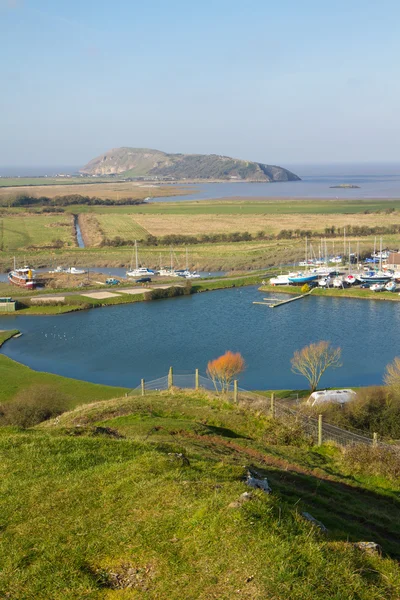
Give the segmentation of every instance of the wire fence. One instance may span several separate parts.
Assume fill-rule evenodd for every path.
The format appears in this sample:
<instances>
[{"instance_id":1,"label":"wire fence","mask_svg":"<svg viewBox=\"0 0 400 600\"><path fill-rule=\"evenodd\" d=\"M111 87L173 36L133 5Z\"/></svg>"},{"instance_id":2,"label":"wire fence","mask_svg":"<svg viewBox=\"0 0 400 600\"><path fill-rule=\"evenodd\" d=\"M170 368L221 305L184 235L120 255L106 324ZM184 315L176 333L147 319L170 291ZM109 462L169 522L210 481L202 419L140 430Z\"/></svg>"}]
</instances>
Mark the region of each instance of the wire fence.
<instances>
[{"instance_id":1,"label":"wire fence","mask_svg":"<svg viewBox=\"0 0 400 600\"><path fill-rule=\"evenodd\" d=\"M228 391L225 391L226 396L232 401L242 405L246 405L260 412L287 422L299 424L305 433L311 437L314 443L319 444L329 441L344 447L357 444L378 446L400 452L400 446L388 444L378 439L377 434L363 431L344 429L323 420L322 415L315 417L302 414L296 407L298 398L291 396L281 399L276 399L273 392L268 396L239 387L236 380L228 386ZM148 391L164 391L172 388L189 389L202 389L217 392L223 391L221 385L202 375L198 371L174 373L171 367L168 375L149 381L142 379L140 384L129 393L133 395L144 394Z\"/></svg>"}]
</instances>

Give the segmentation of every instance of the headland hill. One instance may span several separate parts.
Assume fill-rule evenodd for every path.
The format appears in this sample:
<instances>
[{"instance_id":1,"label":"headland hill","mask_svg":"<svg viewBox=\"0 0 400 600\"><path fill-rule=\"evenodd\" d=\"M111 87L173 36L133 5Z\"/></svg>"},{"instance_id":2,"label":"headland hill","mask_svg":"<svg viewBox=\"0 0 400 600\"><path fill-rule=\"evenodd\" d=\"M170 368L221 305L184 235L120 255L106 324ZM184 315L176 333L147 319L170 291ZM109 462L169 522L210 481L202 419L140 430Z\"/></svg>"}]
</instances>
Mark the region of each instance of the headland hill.
<instances>
[{"instance_id":1,"label":"headland hill","mask_svg":"<svg viewBox=\"0 0 400 600\"><path fill-rule=\"evenodd\" d=\"M172 154L152 149L124 147L110 150L93 159L80 170L80 174L92 176L104 176L117 175L122 177L166 180L177 181L185 180L196 181L232 181L265 182L299 181L300 177L290 171L279 166L271 165L213 154L209 155L195 154Z\"/></svg>"}]
</instances>

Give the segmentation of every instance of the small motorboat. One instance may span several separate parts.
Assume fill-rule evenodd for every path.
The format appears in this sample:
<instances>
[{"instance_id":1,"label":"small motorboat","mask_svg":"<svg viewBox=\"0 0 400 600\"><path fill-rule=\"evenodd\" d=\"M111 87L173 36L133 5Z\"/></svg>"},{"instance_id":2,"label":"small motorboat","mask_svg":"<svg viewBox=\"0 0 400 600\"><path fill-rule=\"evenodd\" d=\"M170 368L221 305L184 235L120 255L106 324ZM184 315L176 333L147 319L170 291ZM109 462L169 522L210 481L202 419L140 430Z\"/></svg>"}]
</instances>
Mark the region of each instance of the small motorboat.
<instances>
[{"instance_id":1,"label":"small motorboat","mask_svg":"<svg viewBox=\"0 0 400 600\"><path fill-rule=\"evenodd\" d=\"M397 285L395 281L391 281L384 285L385 290L391 292L396 292L397 288Z\"/></svg>"},{"instance_id":2,"label":"small motorboat","mask_svg":"<svg viewBox=\"0 0 400 600\"><path fill-rule=\"evenodd\" d=\"M83 269L79 269L75 267L71 267L67 269L64 272L68 274L79 275L85 274L87 272Z\"/></svg>"},{"instance_id":3,"label":"small motorboat","mask_svg":"<svg viewBox=\"0 0 400 600\"><path fill-rule=\"evenodd\" d=\"M60 266L58 266L54 269L49 271L50 274L57 274L64 273L66 272L64 268Z\"/></svg>"},{"instance_id":4,"label":"small motorboat","mask_svg":"<svg viewBox=\"0 0 400 600\"><path fill-rule=\"evenodd\" d=\"M318 275L316 274L303 273L299 273L293 276L292 277L289 273L289 283L294 284L302 284L309 283L318 279Z\"/></svg>"},{"instance_id":5,"label":"small motorboat","mask_svg":"<svg viewBox=\"0 0 400 600\"><path fill-rule=\"evenodd\" d=\"M140 267L140 268L133 269L126 272L126 276L129 277L153 276L155 275L155 271L144 267Z\"/></svg>"},{"instance_id":6,"label":"small motorboat","mask_svg":"<svg viewBox=\"0 0 400 600\"><path fill-rule=\"evenodd\" d=\"M344 279L344 280L347 284L352 285L357 281L356 277L352 274L348 274Z\"/></svg>"},{"instance_id":7,"label":"small motorboat","mask_svg":"<svg viewBox=\"0 0 400 600\"><path fill-rule=\"evenodd\" d=\"M370 271L364 274L357 275L357 279L362 283L386 283L391 280L391 275L388 274L381 271Z\"/></svg>"},{"instance_id":8,"label":"small motorboat","mask_svg":"<svg viewBox=\"0 0 400 600\"><path fill-rule=\"evenodd\" d=\"M344 283L342 279L343 278L337 277L333 279L333 287L336 288L342 288L344 287Z\"/></svg>"},{"instance_id":9,"label":"small motorboat","mask_svg":"<svg viewBox=\"0 0 400 600\"><path fill-rule=\"evenodd\" d=\"M375 283L371 285L369 289L372 291L377 292L383 291L385 288L385 284L383 283Z\"/></svg>"},{"instance_id":10,"label":"small motorboat","mask_svg":"<svg viewBox=\"0 0 400 600\"><path fill-rule=\"evenodd\" d=\"M329 287L329 286L331 282L331 278L329 277L322 277L318 282L319 287Z\"/></svg>"}]
</instances>

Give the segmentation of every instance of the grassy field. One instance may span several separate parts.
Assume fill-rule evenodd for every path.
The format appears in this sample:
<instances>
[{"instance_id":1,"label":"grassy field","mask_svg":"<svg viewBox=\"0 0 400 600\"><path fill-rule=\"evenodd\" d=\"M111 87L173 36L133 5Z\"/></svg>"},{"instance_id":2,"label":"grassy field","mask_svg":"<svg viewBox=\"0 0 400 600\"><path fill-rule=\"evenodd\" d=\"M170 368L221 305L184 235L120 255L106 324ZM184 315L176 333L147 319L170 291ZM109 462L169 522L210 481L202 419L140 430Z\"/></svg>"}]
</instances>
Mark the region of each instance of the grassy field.
<instances>
[{"instance_id":1,"label":"grassy field","mask_svg":"<svg viewBox=\"0 0 400 600\"><path fill-rule=\"evenodd\" d=\"M73 246L76 244L74 235L73 218L71 214L61 214L53 215L45 214L39 215L22 213L14 216L4 216L0 215L0 250L12 252L21 249L29 249L33 247L37 248L54 246L55 241L59 241L66 246Z\"/></svg>"},{"instance_id":2,"label":"grassy field","mask_svg":"<svg viewBox=\"0 0 400 600\"><path fill-rule=\"evenodd\" d=\"M97 221L100 228L106 238L114 238L115 236L119 236L124 239L135 239L139 240L146 239L150 232L146 228L139 224L138 220L130 214L123 214L119 213L115 214L98 214L94 217ZM80 215L80 222L85 223L87 217L93 217L93 215Z\"/></svg>"},{"instance_id":3,"label":"grassy field","mask_svg":"<svg viewBox=\"0 0 400 600\"><path fill-rule=\"evenodd\" d=\"M150 600L214 599L282 600L396 600L400 593L400 572L395 557L400 557L399 482L354 473L345 463L341 450L330 447L314 448L290 424L286 425L204 393L175 392L113 400L77 409L44 426L23 432L7 428L0 430L1 548L0 592L5 598L47 600L146 598ZM248 501L239 498L248 488L244 482L248 468L259 477L267 477L272 493L253 491ZM373 540L382 544L383 556L367 554L353 547L352 541ZM307 510L329 529L325 535L300 515Z\"/></svg>"},{"instance_id":4,"label":"grassy field","mask_svg":"<svg viewBox=\"0 0 400 600\"><path fill-rule=\"evenodd\" d=\"M167 234L190 235L242 232L249 231L253 236L261 231L266 235L277 234L283 229L314 231L319 238L326 227L341 227L354 225L370 227L389 226L400 223L400 201L341 201L325 200L305 201L271 200L233 201L218 201L155 203L136 206L70 206L66 212L56 216L4 209L0 216L0 241L5 252L0 253L0 270L10 267L14 254L24 257L29 250L29 260L33 266L56 264L88 266L129 266L132 252L130 247L101 247L104 242L118 237L132 245L135 239L146 238L148 234L162 236ZM273 265L288 264L302 258L304 254L304 239L276 240L262 240L237 243L204 243L188 246L190 266L199 270L236 270L267 267ZM81 249L71 247L58 251L33 250L32 247L51 246L56 238L67 244L75 243L70 229L62 224L70 219L70 213L79 213L79 221L87 248ZM170 246L145 247L141 246L139 256L141 263L149 267L158 267L161 261L169 265ZM347 237L354 250L359 241L361 251L372 250L375 236ZM400 246L400 235L384 235L384 245L394 248ZM185 266L185 248L178 246L176 253L180 267ZM341 238L327 242L332 252L334 243L341 249ZM317 253L318 238L312 242ZM397 211L390 214L384 212L391 208Z\"/></svg>"},{"instance_id":5,"label":"grassy field","mask_svg":"<svg viewBox=\"0 0 400 600\"><path fill-rule=\"evenodd\" d=\"M156 202L135 206L82 206L79 210L86 212L105 213L112 212L137 213L145 215L150 214L177 215L242 215L319 214L327 215L332 214L349 214L371 212L384 212L390 210L400 211L400 199L387 200L383 199L376 200L372 199L352 200L299 199L271 198L248 199L244 198L230 198L226 199Z\"/></svg>"},{"instance_id":6,"label":"grassy field","mask_svg":"<svg viewBox=\"0 0 400 600\"><path fill-rule=\"evenodd\" d=\"M10 402L17 393L36 385L48 385L69 398L69 403L71 408L83 403L88 403L100 400L105 400L117 397L125 393L126 389L89 383L81 381L47 373L35 371L1 354L0 355L0 403ZM23 339L18 343L23 343Z\"/></svg>"},{"instance_id":7,"label":"grassy field","mask_svg":"<svg viewBox=\"0 0 400 600\"><path fill-rule=\"evenodd\" d=\"M119 214L117 218L113 215L98 215L101 226L109 238L119 235L126 239L131 239L129 231L129 222L134 228L138 226L144 228L135 235L141 235L141 239L145 238L147 233L157 236L173 234L196 235L217 233L248 232L254 234L262 231L268 234L278 234L282 229L291 230L300 229L323 233L326 227L366 226L370 227L381 226L389 226L395 223L400 223L400 213L387 214L325 214L322 220L320 214L279 214L274 215L250 214L233 214L221 213L218 217L214 214L193 215L161 214L128 214L124 215Z\"/></svg>"},{"instance_id":8,"label":"grassy field","mask_svg":"<svg viewBox=\"0 0 400 600\"><path fill-rule=\"evenodd\" d=\"M214 244L203 244L188 246L189 258L189 266L203 271L261 269L276 264L287 264L304 256L304 241L272 241ZM71 248L60 250L37 250L29 252L29 262L33 267L46 266L57 264L66 266L73 265L85 267L92 267L113 266L126 268L130 266L132 255L132 247L79 248ZM148 267L159 267L161 253L161 263L168 265L170 261L171 247L156 246L158 247L139 247L139 262ZM0 253L0 272L11 267L15 254L18 265L27 258L26 250L6 253ZM185 248L181 247L174 250L174 267L185 268L186 258Z\"/></svg>"},{"instance_id":9,"label":"grassy field","mask_svg":"<svg viewBox=\"0 0 400 600\"><path fill-rule=\"evenodd\" d=\"M187 195L191 191L187 188L177 187L170 185L163 185L139 183L135 182L120 182L116 181L108 182L94 182L90 179L84 183L79 179L73 183L69 180L56 180L56 184L47 182L43 183L43 179L37 180L26 180L30 183L21 184L22 179L14 181L11 186L7 187L6 179L0 177L0 204L7 205L8 199L17 197L22 194L28 194L34 197L46 196L52 198L65 195L78 194L84 196L97 197L103 199L124 200L125 198L138 199L143 199L147 197L155 197Z\"/></svg>"}]
</instances>

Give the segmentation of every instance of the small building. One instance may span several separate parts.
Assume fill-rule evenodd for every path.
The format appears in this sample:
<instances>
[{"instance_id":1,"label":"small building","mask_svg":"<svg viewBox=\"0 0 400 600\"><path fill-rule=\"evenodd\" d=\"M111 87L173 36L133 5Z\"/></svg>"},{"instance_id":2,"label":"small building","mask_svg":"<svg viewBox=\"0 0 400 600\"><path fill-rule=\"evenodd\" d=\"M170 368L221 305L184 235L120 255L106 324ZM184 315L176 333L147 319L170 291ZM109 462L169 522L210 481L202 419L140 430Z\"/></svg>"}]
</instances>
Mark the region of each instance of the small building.
<instances>
[{"instance_id":1,"label":"small building","mask_svg":"<svg viewBox=\"0 0 400 600\"><path fill-rule=\"evenodd\" d=\"M331 390L317 391L312 393L309 398L307 402L309 404L313 407L317 405L329 402L339 404L344 404L351 401L355 399L357 393L350 389L343 389L341 390Z\"/></svg>"},{"instance_id":2,"label":"small building","mask_svg":"<svg viewBox=\"0 0 400 600\"><path fill-rule=\"evenodd\" d=\"M15 301L10 297L0 297L0 313L9 312L15 312L16 310L16 301Z\"/></svg>"},{"instance_id":3,"label":"small building","mask_svg":"<svg viewBox=\"0 0 400 600\"><path fill-rule=\"evenodd\" d=\"M391 252L388 259L387 260L386 266L389 268L393 267L394 268L399 268L400 266L400 252Z\"/></svg>"}]
</instances>

